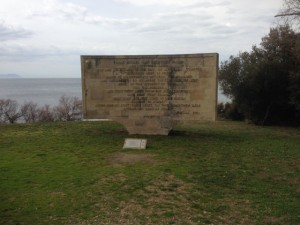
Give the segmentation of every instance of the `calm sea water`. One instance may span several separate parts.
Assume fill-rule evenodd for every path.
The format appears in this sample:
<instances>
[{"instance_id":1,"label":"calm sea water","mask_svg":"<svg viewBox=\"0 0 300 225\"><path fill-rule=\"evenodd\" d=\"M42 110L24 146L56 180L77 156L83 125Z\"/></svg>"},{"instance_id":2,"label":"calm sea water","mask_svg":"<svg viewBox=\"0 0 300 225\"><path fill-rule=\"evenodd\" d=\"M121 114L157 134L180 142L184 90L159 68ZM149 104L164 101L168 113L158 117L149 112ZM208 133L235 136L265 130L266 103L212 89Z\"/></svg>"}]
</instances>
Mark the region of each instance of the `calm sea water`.
<instances>
[{"instance_id":1,"label":"calm sea water","mask_svg":"<svg viewBox=\"0 0 300 225\"><path fill-rule=\"evenodd\" d=\"M72 78L60 79L54 78L52 79L0 79L0 99L7 99L9 98L15 100L20 104L22 104L26 101L32 101L36 103L41 106L48 104L52 106L57 105L61 96L65 95L71 97L77 97L82 98L81 85L81 78ZM218 102L225 102L230 100L223 95L219 90Z\"/></svg>"},{"instance_id":2,"label":"calm sea water","mask_svg":"<svg viewBox=\"0 0 300 225\"><path fill-rule=\"evenodd\" d=\"M32 101L36 103L41 106L48 104L52 106L57 105L61 96L65 95L71 97L77 97L82 98L81 91L81 78L72 78L60 79L54 78L52 79L0 79L0 99L11 99L16 100L19 104L23 104L26 101Z\"/></svg>"}]
</instances>

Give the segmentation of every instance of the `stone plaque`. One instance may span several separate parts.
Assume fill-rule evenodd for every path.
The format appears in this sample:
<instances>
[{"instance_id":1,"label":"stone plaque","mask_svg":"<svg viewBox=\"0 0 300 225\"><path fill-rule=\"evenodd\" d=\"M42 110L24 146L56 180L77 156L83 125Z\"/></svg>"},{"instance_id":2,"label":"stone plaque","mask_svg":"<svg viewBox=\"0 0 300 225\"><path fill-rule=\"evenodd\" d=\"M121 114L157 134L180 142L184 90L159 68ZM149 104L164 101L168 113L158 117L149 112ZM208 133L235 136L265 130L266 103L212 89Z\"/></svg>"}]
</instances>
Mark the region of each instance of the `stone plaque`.
<instances>
[{"instance_id":1,"label":"stone plaque","mask_svg":"<svg viewBox=\"0 0 300 225\"><path fill-rule=\"evenodd\" d=\"M146 149L147 140L145 139L134 139L126 138L124 144L123 149Z\"/></svg>"},{"instance_id":2,"label":"stone plaque","mask_svg":"<svg viewBox=\"0 0 300 225\"><path fill-rule=\"evenodd\" d=\"M216 117L217 91L218 54L214 53L213 54L165 55L135 56L81 56L82 79L84 114L84 119L111 119L124 125L130 134L158 134L167 135L172 128L174 126L181 121L214 121Z\"/></svg>"}]
</instances>

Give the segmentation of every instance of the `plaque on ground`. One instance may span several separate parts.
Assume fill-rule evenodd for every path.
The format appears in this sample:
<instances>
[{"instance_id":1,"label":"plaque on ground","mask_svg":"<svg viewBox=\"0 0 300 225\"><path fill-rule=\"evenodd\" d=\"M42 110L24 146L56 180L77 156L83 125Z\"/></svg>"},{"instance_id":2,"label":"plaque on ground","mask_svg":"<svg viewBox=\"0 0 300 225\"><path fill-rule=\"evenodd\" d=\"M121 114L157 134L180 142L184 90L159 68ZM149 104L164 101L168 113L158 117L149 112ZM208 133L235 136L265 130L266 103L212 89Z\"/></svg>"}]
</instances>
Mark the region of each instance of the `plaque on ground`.
<instances>
[{"instance_id":1,"label":"plaque on ground","mask_svg":"<svg viewBox=\"0 0 300 225\"><path fill-rule=\"evenodd\" d=\"M160 134L167 135L172 128L178 123L182 121L214 121L216 117L217 91L218 53L206 54L170 55L126 56L81 56L82 79L84 114L84 119L111 119L124 125L130 134Z\"/></svg>"},{"instance_id":2,"label":"plaque on ground","mask_svg":"<svg viewBox=\"0 0 300 225\"><path fill-rule=\"evenodd\" d=\"M124 144L123 149L146 149L147 140L145 139L136 139L126 138Z\"/></svg>"}]
</instances>

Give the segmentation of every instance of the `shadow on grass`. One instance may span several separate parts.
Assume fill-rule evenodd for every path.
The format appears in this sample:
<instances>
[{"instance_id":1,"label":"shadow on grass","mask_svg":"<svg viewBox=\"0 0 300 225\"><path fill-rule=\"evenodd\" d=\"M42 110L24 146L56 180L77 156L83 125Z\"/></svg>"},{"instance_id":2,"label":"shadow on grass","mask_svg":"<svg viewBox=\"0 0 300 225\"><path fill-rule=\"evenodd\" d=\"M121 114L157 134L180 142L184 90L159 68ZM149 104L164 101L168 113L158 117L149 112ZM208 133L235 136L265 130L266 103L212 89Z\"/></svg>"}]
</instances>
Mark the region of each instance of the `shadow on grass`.
<instances>
[{"instance_id":1,"label":"shadow on grass","mask_svg":"<svg viewBox=\"0 0 300 225\"><path fill-rule=\"evenodd\" d=\"M129 134L124 126L118 123L114 122L102 122L100 123L94 124L81 131L84 136L97 139L107 137L111 140L121 139L129 137L134 138L145 138L149 140L163 141L174 140L174 138L177 140L184 140L184 142L188 141L192 142L196 141L198 142L202 140L211 142L234 143L239 143L249 138L247 134L243 134L240 132L231 132L230 130L226 131L212 130L204 128L202 129L191 129L187 127L181 127L171 130L168 136L160 135L129 135Z\"/></svg>"},{"instance_id":2,"label":"shadow on grass","mask_svg":"<svg viewBox=\"0 0 300 225\"><path fill-rule=\"evenodd\" d=\"M171 130L169 134L170 137L178 137L196 139L202 139L215 141L231 142L241 142L246 138L241 137L241 135L237 133L238 134L232 133L217 132L197 131L193 131L175 130Z\"/></svg>"}]
</instances>

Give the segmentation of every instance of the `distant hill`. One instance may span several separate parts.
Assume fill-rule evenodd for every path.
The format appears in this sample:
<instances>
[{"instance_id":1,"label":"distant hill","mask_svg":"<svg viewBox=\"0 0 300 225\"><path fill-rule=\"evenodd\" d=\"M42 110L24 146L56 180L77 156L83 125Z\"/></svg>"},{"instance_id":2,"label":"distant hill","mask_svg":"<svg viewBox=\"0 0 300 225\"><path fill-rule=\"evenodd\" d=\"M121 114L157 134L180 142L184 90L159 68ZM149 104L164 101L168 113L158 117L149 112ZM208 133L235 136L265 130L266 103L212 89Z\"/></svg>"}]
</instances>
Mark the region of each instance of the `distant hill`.
<instances>
[{"instance_id":1,"label":"distant hill","mask_svg":"<svg viewBox=\"0 0 300 225\"><path fill-rule=\"evenodd\" d=\"M0 74L0 79L18 79L23 78L19 75L15 74Z\"/></svg>"}]
</instances>

